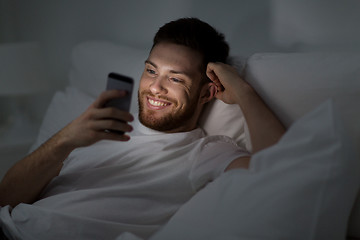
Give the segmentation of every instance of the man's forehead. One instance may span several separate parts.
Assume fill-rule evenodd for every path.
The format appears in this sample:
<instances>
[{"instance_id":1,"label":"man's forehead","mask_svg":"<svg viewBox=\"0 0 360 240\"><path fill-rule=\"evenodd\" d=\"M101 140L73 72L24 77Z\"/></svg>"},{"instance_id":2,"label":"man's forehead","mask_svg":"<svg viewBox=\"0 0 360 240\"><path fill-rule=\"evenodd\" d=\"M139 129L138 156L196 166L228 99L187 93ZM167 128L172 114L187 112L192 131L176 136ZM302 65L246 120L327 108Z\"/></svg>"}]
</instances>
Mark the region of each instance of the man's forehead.
<instances>
[{"instance_id":1,"label":"man's forehead","mask_svg":"<svg viewBox=\"0 0 360 240\"><path fill-rule=\"evenodd\" d=\"M155 67L168 67L172 72L177 73L183 73L194 74L194 72L198 72L201 70L202 62L202 58L201 54L194 50L188 47L181 45L170 43L160 43L155 45L150 53L148 59L145 61Z\"/></svg>"}]
</instances>

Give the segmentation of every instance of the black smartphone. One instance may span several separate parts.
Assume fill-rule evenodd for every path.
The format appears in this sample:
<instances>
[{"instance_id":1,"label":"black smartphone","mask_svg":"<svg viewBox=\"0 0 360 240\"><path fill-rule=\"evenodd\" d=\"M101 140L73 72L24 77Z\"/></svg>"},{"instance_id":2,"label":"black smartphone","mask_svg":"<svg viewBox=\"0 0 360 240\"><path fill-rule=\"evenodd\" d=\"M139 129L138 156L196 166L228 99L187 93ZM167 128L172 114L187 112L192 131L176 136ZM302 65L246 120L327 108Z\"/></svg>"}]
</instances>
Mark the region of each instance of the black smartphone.
<instances>
[{"instance_id":1,"label":"black smartphone","mask_svg":"<svg viewBox=\"0 0 360 240\"><path fill-rule=\"evenodd\" d=\"M108 74L108 76L106 90L116 89L121 90L125 90L127 93L125 97L113 99L109 101L104 105L107 107L115 107L123 111L127 111L128 112L130 111L130 107L132 96L134 82L132 78L127 76L126 76L113 72ZM109 130L107 130L121 135L125 133L121 131Z\"/></svg>"},{"instance_id":2,"label":"black smartphone","mask_svg":"<svg viewBox=\"0 0 360 240\"><path fill-rule=\"evenodd\" d=\"M126 76L113 72L108 74L108 76L106 90L117 89L121 90L125 90L127 92L126 97L113 99L109 101L104 105L107 106L115 107L121 110L129 112L130 111L130 107L132 96L134 82L132 78L127 76Z\"/></svg>"}]
</instances>

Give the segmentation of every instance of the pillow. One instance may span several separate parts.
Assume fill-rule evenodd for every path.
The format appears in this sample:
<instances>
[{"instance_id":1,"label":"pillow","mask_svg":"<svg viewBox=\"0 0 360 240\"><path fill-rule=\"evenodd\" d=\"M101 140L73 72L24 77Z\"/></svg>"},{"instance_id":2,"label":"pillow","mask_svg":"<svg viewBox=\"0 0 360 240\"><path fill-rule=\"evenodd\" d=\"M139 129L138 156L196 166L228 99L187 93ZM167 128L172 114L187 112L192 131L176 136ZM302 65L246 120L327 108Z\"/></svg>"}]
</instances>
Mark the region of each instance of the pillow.
<instances>
[{"instance_id":1,"label":"pillow","mask_svg":"<svg viewBox=\"0 0 360 240\"><path fill-rule=\"evenodd\" d=\"M358 95L360 91L360 53L331 52L314 52L312 53L274 53L254 54L248 60L245 75L246 80L254 87L259 94L285 125L288 128L294 121L313 109L322 102L331 97L339 96Z\"/></svg>"},{"instance_id":2,"label":"pillow","mask_svg":"<svg viewBox=\"0 0 360 240\"><path fill-rule=\"evenodd\" d=\"M302 118L295 122L276 145L259 152L253 156L249 170L242 169L232 170L224 174L208 185L182 206L165 227L151 237L150 240L177 239L194 239L198 240L225 239L290 239L309 240L326 239L330 240L345 239L348 218L360 185L360 177L359 172L360 162L354 146L347 133L347 127L341 119L345 116L336 101L329 100ZM357 110L354 105L351 110Z\"/></svg>"}]
</instances>

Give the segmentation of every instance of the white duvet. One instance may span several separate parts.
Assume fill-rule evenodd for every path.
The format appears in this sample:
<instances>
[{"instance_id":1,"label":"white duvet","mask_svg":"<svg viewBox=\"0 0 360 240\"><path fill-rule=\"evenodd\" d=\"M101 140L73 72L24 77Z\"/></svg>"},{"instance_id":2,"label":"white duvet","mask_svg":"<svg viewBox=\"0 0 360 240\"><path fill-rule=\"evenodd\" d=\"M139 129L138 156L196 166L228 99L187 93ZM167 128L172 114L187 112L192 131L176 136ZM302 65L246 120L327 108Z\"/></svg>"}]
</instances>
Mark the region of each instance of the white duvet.
<instances>
[{"instance_id":1,"label":"white duvet","mask_svg":"<svg viewBox=\"0 0 360 240\"><path fill-rule=\"evenodd\" d=\"M360 184L360 158L351 136L359 136L359 127L350 130L345 122L352 121L357 107L348 105L346 101L329 100L313 111L293 124L279 143L254 155L251 161L250 170L233 170L221 176L197 194L178 211L165 227L150 238L152 240L220 240L236 240L240 239L253 240L289 240L334 240L345 239L348 221ZM139 237L128 233L118 236L117 240L141 239Z\"/></svg>"}]
</instances>

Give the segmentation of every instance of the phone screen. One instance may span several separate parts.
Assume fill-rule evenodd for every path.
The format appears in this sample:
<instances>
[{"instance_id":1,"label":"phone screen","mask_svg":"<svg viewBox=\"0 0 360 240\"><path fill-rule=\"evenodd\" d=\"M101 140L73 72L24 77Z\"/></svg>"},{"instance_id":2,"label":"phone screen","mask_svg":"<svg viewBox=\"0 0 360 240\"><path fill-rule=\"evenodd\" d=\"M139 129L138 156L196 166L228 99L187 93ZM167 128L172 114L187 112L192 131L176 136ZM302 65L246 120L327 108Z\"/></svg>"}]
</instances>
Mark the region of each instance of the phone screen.
<instances>
[{"instance_id":1,"label":"phone screen","mask_svg":"<svg viewBox=\"0 0 360 240\"><path fill-rule=\"evenodd\" d=\"M128 91L125 97L121 98L113 99L106 103L106 106L116 107L117 108L124 111L128 111L129 113L132 96L134 82L132 78L127 76L121 75L113 72L108 75L106 90L116 89Z\"/></svg>"}]
</instances>

